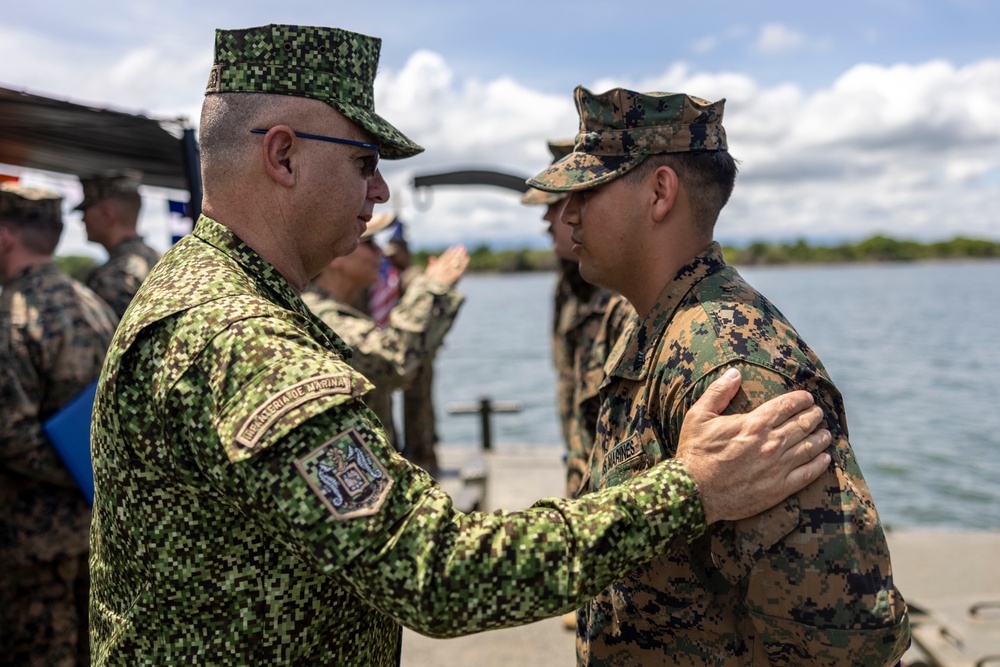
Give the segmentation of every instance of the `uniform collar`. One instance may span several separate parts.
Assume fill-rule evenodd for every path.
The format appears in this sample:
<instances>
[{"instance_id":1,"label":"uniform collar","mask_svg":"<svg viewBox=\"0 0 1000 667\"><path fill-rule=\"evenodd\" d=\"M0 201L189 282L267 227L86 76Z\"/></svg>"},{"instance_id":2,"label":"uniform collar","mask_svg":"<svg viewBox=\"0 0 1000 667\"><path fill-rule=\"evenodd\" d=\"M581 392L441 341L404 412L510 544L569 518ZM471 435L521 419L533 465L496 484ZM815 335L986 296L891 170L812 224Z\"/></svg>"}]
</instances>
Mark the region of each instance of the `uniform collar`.
<instances>
[{"instance_id":1,"label":"uniform collar","mask_svg":"<svg viewBox=\"0 0 1000 667\"><path fill-rule=\"evenodd\" d=\"M18 283L31 281L35 277L50 275L56 273L60 273L60 270L54 262L50 261L28 266L23 269L9 280L3 287L13 293Z\"/></svg>"},{"instance_id":2,"label":"uniform collar","mask_svg":"<svg viewBox=\"0 0 1000 667\"><path fill-rule=\"evenodd\" d=\"M669 323L683 299L699 281L725 267L721 246L714 241L706 250L683 267L678 272L662 289L644 321L630 330L609 355L608 371L604 384L608 384L608 380L611 376L631 380L644 380L649 374L654 363L655 351Z\"/></svg>"},{"instance_id":3,"label":"uniform collar","mask_svg":"<svg viewBox=\"0 0 1000 667\"><path fill-rule=\"evenodd\" d=\"M193 231L195 236L224 253L238 263L245 273L252 277L270 291L278 304L298 312L303 312L304 308L298 294L288 281L269 263L243 241L229 228L202 214L198 220Z\"/></svg>"},{"instance_id":4,"label":"uniform collar","mask_svg":"<svg viewBox=\"0 0 1000 667\"><path fill-rule=\"evenodd\" d=\"M351 358L351 349L324 323L312 313L302 300L299 294L274 266L265 260L236 235L231 229L202 214L198 220L192 233L201 240L214 247L237 263L262 289L268 292L273 303L293 311L305 318L312 326L315 334L319 334L329 342L346 360Z\"/></svg>"},{"instance_id":5,"label":"uniform collar","mask_svg":"<svg viewBox=\"0 0 1000 667\"><path fill-rule=\"evenodd\" d=\"M112 251L109 252L109 255L114 255L122 253L137 245L145 245L141 237L137 235L133 235L126 238L119 242Z\"/></svg>"}]
</instances>

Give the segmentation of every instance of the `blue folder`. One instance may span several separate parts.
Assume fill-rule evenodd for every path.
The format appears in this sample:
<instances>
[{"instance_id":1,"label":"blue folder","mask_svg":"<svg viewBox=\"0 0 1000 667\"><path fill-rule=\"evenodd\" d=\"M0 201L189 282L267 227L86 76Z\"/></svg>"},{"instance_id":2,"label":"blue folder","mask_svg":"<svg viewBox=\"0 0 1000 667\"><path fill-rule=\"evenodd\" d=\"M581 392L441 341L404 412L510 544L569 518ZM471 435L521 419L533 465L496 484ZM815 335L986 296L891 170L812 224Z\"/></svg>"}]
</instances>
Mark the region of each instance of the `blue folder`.
<instances>
[{"instance_id":1,"label":"blue folder","mask_svg":"<svg viewBox=\"0 0 1000 667\"><path fill-rule=\"evenodd\" d=\"M43 429L73 476L89 504L93 505L94 489L92 462L90 448L90 433L91 419L98 381L96 379L68 404L43 424Z\"/></svg>"}]
</instances>

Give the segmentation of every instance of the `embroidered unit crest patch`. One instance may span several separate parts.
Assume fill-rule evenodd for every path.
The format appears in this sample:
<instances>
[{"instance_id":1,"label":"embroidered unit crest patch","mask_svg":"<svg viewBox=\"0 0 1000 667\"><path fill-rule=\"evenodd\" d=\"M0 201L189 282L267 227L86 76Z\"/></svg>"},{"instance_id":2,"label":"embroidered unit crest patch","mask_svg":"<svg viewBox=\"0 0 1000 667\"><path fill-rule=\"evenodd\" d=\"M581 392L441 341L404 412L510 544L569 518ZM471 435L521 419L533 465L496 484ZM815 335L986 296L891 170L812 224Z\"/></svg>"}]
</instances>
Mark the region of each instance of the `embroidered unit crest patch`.
<instances>
[{"instance_id":1,"label":"embroidered unit crest patch","mask_svg":"<svg viewBox=\"0 0 1000 667\"><path fill-rule=\"evenodd\" d=\"M357 430L352 428L339 434L296 462L296 466L309 485L320 498L334 518L343 520L375 514L384 502L393 483L386 470L373 454Z\"/></svg>"}]
</instances>

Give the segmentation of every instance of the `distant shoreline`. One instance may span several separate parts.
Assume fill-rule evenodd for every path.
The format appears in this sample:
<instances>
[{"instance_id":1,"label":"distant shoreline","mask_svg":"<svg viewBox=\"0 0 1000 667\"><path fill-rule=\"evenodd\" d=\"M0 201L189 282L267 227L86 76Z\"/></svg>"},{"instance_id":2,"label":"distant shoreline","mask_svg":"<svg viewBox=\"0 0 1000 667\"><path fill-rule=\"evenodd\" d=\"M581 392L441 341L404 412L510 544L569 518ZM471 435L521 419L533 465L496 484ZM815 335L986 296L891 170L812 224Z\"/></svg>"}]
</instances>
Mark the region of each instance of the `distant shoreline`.
<instances>
[{"instance_id":1,"label":"distant shoreline","mask_svg":"<svg viewBox=\"0 0 1000 667\"><path fill-rule=\"evenodd\" d=\"M744 247L723 246L726 263L742 267L826 265L868 263L941 262L993 259L1000 259L1000 242L960 237L947 241L923 243L877 235L859 242L834 245L811 245L803 240L790 243L753 242ZM483 245L470 250L469 273L515 273L556 270L559 263L550 249L514 249L495 251ZM82 280L100 263L92 258L83 256L64 256L55 259L65 272ZM441 250L430 251L422 250L412 252L414 264L425 266L429 257L439 254Z\"/></svg>"},{"instance_id":2,"label":"distant shoreline","mask_svg":"<svg viewBox=\"0 0 1000 667\"><path fill-rule=\"evenodd\" d=\"M726 262L735 266L784 266L941 261L954 261L1000 259L1000 242L959 237L947 241L923 243L877 235L859 242L834 245L811 245L803 240L790 243L753 242L744 247L723 246ZM527 249L494 251L484 245L470 251L469 271L473 273L508 273L555 270L559 264L550 250ZM413 253L415 263L425 265L428 257L441 251L420 251Z\"/></svg>"}]
</instances>

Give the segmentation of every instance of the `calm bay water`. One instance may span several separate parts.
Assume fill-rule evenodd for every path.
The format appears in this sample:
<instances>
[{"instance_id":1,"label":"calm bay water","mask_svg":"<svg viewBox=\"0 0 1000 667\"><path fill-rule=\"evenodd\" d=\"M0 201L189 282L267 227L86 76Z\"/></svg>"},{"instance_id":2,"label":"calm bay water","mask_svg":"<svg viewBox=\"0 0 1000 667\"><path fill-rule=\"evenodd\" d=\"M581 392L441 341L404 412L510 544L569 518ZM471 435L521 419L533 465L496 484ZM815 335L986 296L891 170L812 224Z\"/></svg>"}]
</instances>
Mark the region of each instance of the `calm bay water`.
<instances>
[{"instance_id":1,"label":"calm bay water","mask_svg":"<svg viewBox=\"0 0 1000 667\"><path fill-rule=\"evenodd\" d=\"M1000 529L1000 316L1000 261L778 268L745 268L740 273L779 307L818 354L845 397L851 441L885 523L899 527L924 526ZM435 392L441 441L476 446L480 440L477 416L448 414L448 404L475 402L482 396L524 402L522 413L493 415L494 448L526 444L552 448L554 457L562 453L554 400L554 375L550 354L551 305L555 274L467 276L460 285L468 299L436 362Z\"/></svg>"}]
</instances>

